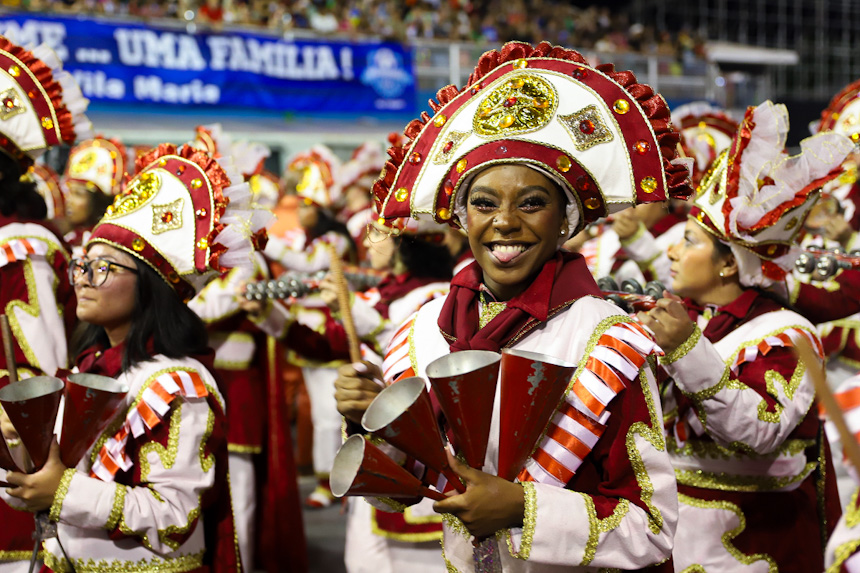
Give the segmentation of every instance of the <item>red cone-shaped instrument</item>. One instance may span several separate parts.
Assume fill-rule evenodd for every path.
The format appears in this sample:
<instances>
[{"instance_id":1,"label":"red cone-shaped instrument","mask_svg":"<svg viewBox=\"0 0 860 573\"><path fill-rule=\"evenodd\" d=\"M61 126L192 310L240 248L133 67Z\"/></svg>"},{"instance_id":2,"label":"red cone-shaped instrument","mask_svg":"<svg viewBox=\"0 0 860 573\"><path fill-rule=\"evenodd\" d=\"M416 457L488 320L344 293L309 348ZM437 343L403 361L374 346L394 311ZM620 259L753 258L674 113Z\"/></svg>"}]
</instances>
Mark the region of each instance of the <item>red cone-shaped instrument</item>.
<instances>
[{"instance_id":1,"label":"red cone-shaped instrument","mask_svg":"<svg viewBox=\"0 0 860 573\"><path fill-rule=\"evenodd\" d=\"M66 467L75 467L87 450L104 430L113 418L117 408L129 390L128 386L112 378L98 375L77 373L68 376L64 394L65 398L60 447L62 461Z\"/></svg>"},{"instance_id":2,"label":"red cone-shaped instrument","mask_svg":"<svg viewBox=\"0 0 860 573\"><path fill-rule=\"evenodd\" d=\"M465 488L448 463L443 440L439 430L425 382L421 377L409 377L396 382L379 393L367 409L362 419L362 424L365 429L418 460L431 469L444 474L453 487L463 493Z\"/></svg>"},{"instance_id":3,"label":"red cone-shaped instrument","mask_svg":"<svg viewBox=\"0 0 860 573\"><path fill-rule=\"evenodd\" d=\"M515 478L531 453L555 411L561 398L568 386L576 365L543 354L504 348L501 360L500 431L498 475L510 481Z\"/></svg>"},{"instance_id":4,"label":"red cone-shaped instrument","mask_svg":"<svg viewBox=\"0 0 860 573\"><path fill-rule=\"evenodd\" d=\"M471 467L478 469L483 467L488 443L501 356L495 352L488 351L466 350L447 355L433 361L427 366L426 371L435 395L454 435L457 447Z\"/></svg>"},{"instance_id":5,"label":"red cone-shaped instrument","mask_svg":"<svg viewBox=\"0 0 860 573\"><path fill-rule=\"evenodd\" d=\"M39 376L12 383L0 389L0 403L5 410L28 452L35 471L41 469L47 460L54 432L54 427L64 384L61 380L50 376Z\"/></svg>"},{"instance_id":6,"label":"red cone-shaped instrument","mask_svg":"<svg viewBox=\"0 0 860 573\"><path fill-rule=\"evenodd\" d=\"M21 472L21 470L16 464L6 443L6 440L0 437L0 468L10 471Z\"/></svg>"},{"instance_id":7,"label":"red cone-shaped instrument","mask_svg":"<svg viewBox=\"0 0 860 573\"><path fill-rule=\"evenodd\" d=\"M401 497L414 497L421 496L440 501L446 499L442 494L423 485L421 481L386 455L378 448L367 441L362 435L352 435L340 448L335 458L329 479L332 493L337 497L366 495L370 496Z\"/></svg>"}]
</instances>

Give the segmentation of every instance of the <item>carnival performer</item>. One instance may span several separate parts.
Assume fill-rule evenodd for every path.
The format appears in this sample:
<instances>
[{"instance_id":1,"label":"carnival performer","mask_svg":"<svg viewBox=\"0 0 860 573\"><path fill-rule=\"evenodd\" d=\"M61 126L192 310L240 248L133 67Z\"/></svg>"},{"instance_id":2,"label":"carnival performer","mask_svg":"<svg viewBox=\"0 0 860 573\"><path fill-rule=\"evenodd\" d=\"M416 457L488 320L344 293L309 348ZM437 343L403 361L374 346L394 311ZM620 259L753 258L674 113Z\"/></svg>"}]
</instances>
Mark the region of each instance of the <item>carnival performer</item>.
<instances>
[{"instance_id":1,"label":"carnival performer","mask_svg":"<svg viewBox=\"0 0 860 573\"><path fill-rule=\"evenodd\" d=\"M689 193L688 167L674 162L677 135L671 128L664 100L628 72L616 72L610 63L594 69L575 51L543 44L508 43L499 51L485 52L462 92L451 86L441 89L432 105L434 113L407 125L408 148L394 152L374 190L383 222L400 217L428 218L465 228L476 261L453 278L450 294L426 304L395 335L384 362L387 385L403 376L424 375L428 363L451 352L511 348L542 353L577 365L569 390L515 483L496 477L499 442L499 404L495 404L486 461L481 469L467 468L451 455L448 459L466 485L466 492L435 504L436 511L454 515L444 527L443 556L448 571L484 571L489 559L496 571L588 571L604 568L639 569L665 562L671 554L677 499L672 469L663 445L659 396L650 366L659 351L642 329L601 296L580 255L559 250L561 244L587 224L620 208ZM337 384L338 405L352 432L379 389L383 373L366 362L342 367Z\"/></svg>"},{"instance_id":2,"label":"carnival performer","mask_svg":"<svg viewBox=\"0 0 860 573\"><path fill-rule=\"evenodd\" d=\"M340 186L343 191L343 206L338 213L337 218L345 224L357 248L357 261L364 261L366 255L364 241L367 226L371 219L372 213L371 187L383 167L385 159L381 145L374 141L367 141L356 148L353 152L349 161L343 164L339 172Z\"/></svg>"},{"instance_id":3,"label":"carnival performer","mask_svg":"<svg viewBox=\"0 0 860 573\"><path fill-rule=\"evenodd\" d=\"M266 259L258 251L251 266L237 267L210 283L187 304L206 323L210 347L215 351L214 366L227 406L230 486L237 537L244 570L253 571L255 560L266 571L302 572L307 570L306 547L285 397L280 377L283 350L277 342L260 331L240 309L239 296L241 285L248 281L271 278ZM252 205L264 211L272 211L280 197L277 178L262 171L263 162L270 152L264 145L234 140L217 126L199 128L196 141L207 140L213 144L207 148L215 154L229 157L248 182ZM217 142L210 136L217 133Z\"/></svg>"},{"instance_id":4,"label":"carnival performer","mask_svg":"<svg viewBox=\"0 0 860 573\"><path fill-rule=\"evenodd\" d=\"M249 192L238 173L192 148L163 144L139 160L140 171L93 231L82 259L75 259L68 274L78 297L77 316L88 325L81 338L77 369L114 378L130 387L110 427L75 468L64 468L55 445L46 465L34 474L7 473L6 480L13 485L4 499L33 511L49 510L50 520L57 522L57 536L42 543L45 566L54 571L108 568L191 571L240 571L229 495L224 404L213 375L204 325L185 303L210 280L233 267L250 264L253 251L264 239L269 216L248 204Z\"/></svg>"},{"instance_id":5,"label":"carnival performer","mask_svg":"<svg viewBox=\"0 0 860 573\"><path fill-rule=\"evenodd\" d=\"M328 480L334 457L341 443L341 419L337 412L333 397L336 368L343 363L343 354L332 352L328 342L312 335L324 332L328 325L336 322L318 294L312 294L289 304L289 329L273 328L264 321L259 324L264 331L284 341L288 362L300 366L310 401L313 430L313 465L318 485L304 502L308 507L316 509L331 506L333 499ZM350 262L355 262L355 246L345 225L334 218L333 210L342 198L338 175L340 161L326 146L318 145L293 158L286 171L292 176L297 175L299 179L296 189L299 199L298 216L301 229L270 240L264 253L269 260L282 266L289 272L312 273L328 270L333 255Z\"/></svg>"},{"instance_id":6,"label":"carnival performer","mask_svg":"<svg viewBox=\"0 0 860 573\"><path fill-rule=\"evenodd\" d=\"M43 199L46 205L46 213L45 220L50 222L59 232L68 231L68 225L66 221L66 204L65 193L62 187L59 175L47 165L40 163L36 163L29 168L27 172L22 178L25 182L32 181L36 183L36 191Z\"/></svg>"},{"instance_id":7,"label":"carnival performer","mask_svg":"<svg viewBox=\"0 0 860 573\"><path fill-rule=\"evenodd\" d=\"M67 272L68 254L58 231L45 221L46 206L33 181L20 178L48 148L61 144L73 144L76 138L90 136L91 126L83 113L88 103L68 72L63 71L59 58L44 45L29 52L0 36L0 92L3 104L0 110L0 253L0 312L6 314L12 328L14 354L19 378L42 374L54 374L57 369L68 367L67 338L73 322L74 295L64 278ZM33 515L10 509L5 503L0 506L0 571L26 571L33 546L32 535L34 528ZM5 354L0 357L0 386L9 383ZM13 435L11 444L20 444Z\"/></svg>"},{"instance_id":8,"label":"carnival performer","mask_svg":"<svg viewBox=\"0 0 860 573\"><path fill-rule=\"evenodd\" d=\"M688 203L672 200L669 205L669 213L656 213L653 206L648 205L625 211L614 216L613 230L618 235L624 256L637 263L646 280L657 280L666 285L671 285L670 262L666 254L669 247L682 240L689 207ZM675 108L672 112L672 120L682 134L680 144L684 155L693 159L692 178L694 185L698 184L721 152L728 149L739 125L728 116L726 112L705 102L694 102Z\"/></svg>"},{"instance_id":9,"label":"carnival performer","mask_svg":"<svg viewBox=\"0 0 860 573\"><path fill-rule=\"evenodd\" d=\"M858 482L860 478L857 469L849 465L848 460L844 459L845 465L851 477L852 490L844 512L828 540L825 555L825 573L851 573L860 570L860 558L857 553L860 548L860 490ZM852 435L857 436L860 431L860 421L858 417L860 402L860 375L856 375L842 383L834 394L845 424ZM841 440L833 422L829 420L826 426L828 437L836 452L840 451ZM827 412L829 418L833 413Z\"/></svg>"},{"instance_id":10,"label":"carnival performer","mask_svg":"<svg viewBox=\"0 0 860 573\"><path fill-rule=\"evenodd\" d=\"M660 362L668 378L662 394L667 428L667 444L678 482L680 511L673 558L676 571L734 572L744 568L765 571L821 571L825 542L839 515L833 470L813 399L814 390L805 365L790 348L802 339L822 353L813 325L763 289L783 280L793 267L798 251L795 241L819 188L840 173L840 164L852 145L842 134L826 133L802 141L802 154L790 158L783 152L788 126L786 107L767 102L748 110L730 149L719 157L711 173L701 181L682 241L669 250L674 291L686 300L674 296L659 300L656 309L638 315L667 355Z\"/></svg>"},{"instance_id":11,"label":"carnival performer","mask_svg":"<svg viewBox=\"0 0 860 573\"><path fill-rule=\"evenodd\" d=\"M63 179L68 194L67 205L67 223L72 226L72 230L66 234L65 239L71 248L74 257L79 258L83 255L83 249L93 228L97 224L122 188L126 173L126 149L119 140L97 137L82 142L70 152Z\"/></svg>"}]
</instances>

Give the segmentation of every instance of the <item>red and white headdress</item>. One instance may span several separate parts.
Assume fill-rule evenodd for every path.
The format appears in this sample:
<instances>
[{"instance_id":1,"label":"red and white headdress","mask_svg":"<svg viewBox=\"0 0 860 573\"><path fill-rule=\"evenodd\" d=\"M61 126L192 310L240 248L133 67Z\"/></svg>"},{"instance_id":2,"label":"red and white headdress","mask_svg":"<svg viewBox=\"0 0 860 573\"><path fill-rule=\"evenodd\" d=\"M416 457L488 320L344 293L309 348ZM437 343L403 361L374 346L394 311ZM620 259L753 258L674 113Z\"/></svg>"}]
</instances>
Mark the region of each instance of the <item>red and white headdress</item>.
<instances>
[{"instance_id":1,"label":"red and white headdress","mask_svg":"<svg viewBox=\"0 0 860 573\"><path fill-rule=\"evenodd\" d=\"M752 287L767 287L783 279L792 268L799 252L795 240L809 211L817 199L819 188L842 173L841 163L852 148L852 142L843 135L832 132L819 133L802 141L800 155L788 156L784 149L789 126L786 106L767 101L762 104L748 109L730 148L720 156L702 180L694 201L694 208L690 216L731 248L739 264L741 285Z\"/></svg>"},{"instance_id":2,"label":"red and white headdress","mask_svg":"<svg viewBox=\"0 0 860 573\"><path fill-rule=\"evenodd\" d=\"M535 46L514 42L482 55L465 88L444 87L430 103L435 115L424 114L406 127L407 146L389 148L390 159L373 190L382 220L406 217L430 218L456 226L464 225L465 191L470 180L483 169L496 164L519 163L532 166L556 181L568 197L568 218L571 235L596 219L636 204L687 196L691 193L687 161L675 161L679 135L671 126L668 105L650 87L638 83L631 72L617 72L610 63L592 69L579 53L545 43Z\"/></svg>"},{"instance_id":3,"label":"red and white headdress","mask_svg":"<svg viewBox=\"0 0 860 573\"><path fill-rule=\"evenodd\" d=\"M91 185L97 191L109 196L115 196L121 191L126 172L126 166L127 152L124 146L119 140L96 137L82 142L71 150L63 178L68 182L79 182Z\"/></svg>"},{"instance_id":4,"label":"red and white headdress","mask_svg":"<svg viewBox=\"0 0 860 573\"><path fill-rule=\"evenodd\" d=\"M62 69L62 65L57 55L43 44L30 51L15 44L7 38L0 36L0 149L19 162L23 173L31 164L49 148L62 143L71 144L77 139L91 136L92 127L84 112L89 102L83 96L78 85L70 74Z\"/></svg>"},{"instance_id":5,"label":"red and white headdress","mask_svg":"<svg viewBox=\"0 0 860 573\"><path fill-rule=\"evenodd\" d=\"M359 185L365 189L369 189L378 177L385 163L385 154L380 143L373 141L367 141L355 149L352 154L351 159L344 164L339 173L340 185L344 191L353 185Z\"/></svg>"},{"instance_id":6,"label":"red and white headdress","mask_svg":"<svg viewBox=\"0 0 860 573\"><path fill-rule=\"evenodd\" d=\"M262 208L273 210L277 205L281 198L281 187L279 178L275 174L261 169L259 173L252 175L247 179L252 193L252 201Z\"/></svg>"},{"instance_id":7,"label":"red and white headdress","mask_svg":"<svg viewBox=\"0 0 860 573\"><path fill-rule=\"evenodd\" d=\"M316 145L311 148L294 156L287 166L287 170L301 175L296 188L297 194L308 204L314 204L323 208L334 208L341 199L342 189L337 175L341 168L341 162L327 146L321 145Z\"/></svg>"},{"instance_id":8,"label":"red and white headdress","mask_svg":"<svg viewBox=\"0 0 860 573\"><path fill-rule=\"evenodd\" d=\"M857 80L844 88L834 96L827 108L822 112L817 131L833 131L844 135L850 138L856 146L860 147L860 80Z\"/></svg>"},{"instance_id":9,"label":"red and white headdress","mask_svg":"<svg viewBox=\"0 0 860 573\"><path fill-rule=\"evenodd\" d=\"M730 146L738 128L738 123L729 117L724 110L713 106L707 102L692 102L673 109L671 114L673 125L680 131L681 137L680 144L685 155L694 159L692 177L694 184L698 184L705 173L721 152L725 150Z\"/></svg>"},{"instance_id":10,"label":"red and white headdress","mask_svg":"<svg viewBox=\"0 0 860 573\"><path fill-rule=\"evenodd\" d=\"M266 239L265 228L272 216L270 211L257 208L251 201L251 192L241 175L225 158L220 163L205 153L187 145L179 149L170 144L163 144L138 159L138 173L129 183L93 231L88 244L103 243L116 247L147 263L187 301L212 279L236 266L253 266L252 251L263 247Z\"/></svg>"},{"instance_id":11,"label":"red and white headdress","mask_svg":"<svg viewBox=\"0 0 860 573\"><path fill-rule=\"evenodd\" d=\"M47 214L46 218L49 220L65 216L65 197L60 182L60 178L58 174L49 167L40 163L31 166L27 173L22 179L28 178L32 180L36 183L36 191L42 196L45 201L47 209Z\"/></svg>"}]
</instances>

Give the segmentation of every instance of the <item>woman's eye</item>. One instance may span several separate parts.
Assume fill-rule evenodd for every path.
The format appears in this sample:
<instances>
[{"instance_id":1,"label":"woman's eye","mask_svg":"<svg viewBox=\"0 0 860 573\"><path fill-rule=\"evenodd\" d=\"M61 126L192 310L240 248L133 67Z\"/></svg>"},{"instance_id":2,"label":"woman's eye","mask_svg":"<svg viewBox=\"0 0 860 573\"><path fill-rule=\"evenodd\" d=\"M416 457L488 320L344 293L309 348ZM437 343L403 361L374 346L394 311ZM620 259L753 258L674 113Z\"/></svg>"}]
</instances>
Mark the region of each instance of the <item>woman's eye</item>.
<instances>
[{"instance_id":1,"label":"woman's eye","mask_svg":"<svg viewBox=\"0 0 860 573\"><path fill-rule=\"evenodd\" d=\"M548 203L545 199L538 197L531 197L527 198L521 203L520 208L525 211L530 212L538 210L546 207Z\"/></svg>"},{"instance_id":2,"label":"woman's eye","mask_svg":"<svg viewBox=\"0 0 860 573\"><path fill-rule=\"evenodd\" d=\"M481 211L487 211L492 210L496 208L496 204L488 199L478 197L470 199L470 205L480 212Z\"/></svg>"}]
</instances>

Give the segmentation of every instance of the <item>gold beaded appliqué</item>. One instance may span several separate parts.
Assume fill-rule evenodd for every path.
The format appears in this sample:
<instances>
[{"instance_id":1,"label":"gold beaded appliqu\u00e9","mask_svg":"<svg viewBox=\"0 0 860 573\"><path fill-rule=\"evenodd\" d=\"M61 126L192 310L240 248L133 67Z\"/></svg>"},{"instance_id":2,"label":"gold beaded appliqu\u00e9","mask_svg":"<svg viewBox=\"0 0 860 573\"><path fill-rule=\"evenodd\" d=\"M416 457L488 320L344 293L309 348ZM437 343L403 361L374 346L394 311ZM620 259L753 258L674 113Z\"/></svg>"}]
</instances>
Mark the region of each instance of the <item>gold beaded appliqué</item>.
<instances>
[{"instance_id":1,"label":"gold beaded appliqu\u00e9","mask_svg":"<svg viewBox=\"0 0 860 573\"><path fill-rule=\"evenodd\" d=\"M444 164L450 162L460 145L470 134L469 132L452 131L445 134L445 136L439 140L445 142L438 153L434 156L433 161L434 164Z\"/></svg>"},{"instance_id":2,"label":"gold beaded appliqu\u00e9","mask_svg":"<svg viewBox=\"0 0 860 573\"><path fill-rule=\"evenodd\" d=\"M536 75L527 73L511 74L509 79L490 92L481 102L473 119L473 129L478 136L491 137L502 135L508 136L536 131L548 124L557 108L558 102L557 92L551 83Z\"/></svg>"},{"instance_id":3,"label":"gold beaded appliqu\u00e9","mask_svg":"<svg viewBox=\"0 0 860 573\"><path fill-rule=\"evenodd\" d=\"M558 116L559 120L573 138L575 147L579 151L585 151L596 145L608 142L613 140L613 133L606 126L596 105L594 105L590 105L577 112Z\"/></svg>"},{"instance_id":4,"label":"gold beaded appliqu\u00e9","mask_svg":"<svg viewBox=\"0 0 860 573\"><path fill-rule=\"evenodd\" d=\"M54 522L58 522L60 517L62 506L69 489L70 483L76 471L74 468L69 468L64 471L54 496L53 502L49 510L49 519Z\"/></svg>"},{"instance_id":5,"label":"gold beaded appliqu\u00e9","mask_svg":"<svg viewBox=\"0 0 860 573\"><path fill-rule=\"evenodd\" d=\"M181 197L170 203L161 205L153 205L152 230L153 234L158 234L168 231L182 228L182 213L183 199Z\"/></svg>"},{"instance_id":6,"label":"gold beaded appliqu\u00e9","mask_svg":"<svg viewBox=\"0 0 860 573\"><path fill-rule=\"evenodd\" d=\"M0 94L0 119L5 121L19 114L24 113L26 108L21 103L21 99L16 90L12 87L11 87L1 93Z\"/></svg>"},{"instance_id":7,"label":"gold beaded appliqu\u00e9","mask_svg":"<svg viewBox=\"0 0 860 573\"><path fill-rule=\"evenodd\" d=\"M117 197L112 205L107 208L104 219L108 220L122 216L132 212L140 208L151 198L158 192L161 187L162 183L160 176L156 173L152 172L147 172L140 175L130 183L125 192Z\"/></svg>"}]
</instances>

